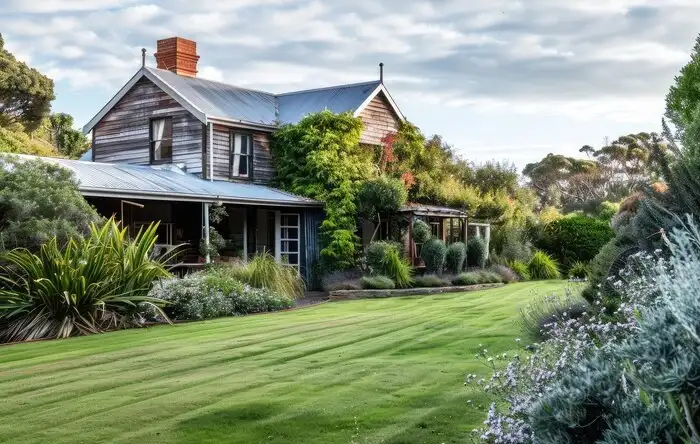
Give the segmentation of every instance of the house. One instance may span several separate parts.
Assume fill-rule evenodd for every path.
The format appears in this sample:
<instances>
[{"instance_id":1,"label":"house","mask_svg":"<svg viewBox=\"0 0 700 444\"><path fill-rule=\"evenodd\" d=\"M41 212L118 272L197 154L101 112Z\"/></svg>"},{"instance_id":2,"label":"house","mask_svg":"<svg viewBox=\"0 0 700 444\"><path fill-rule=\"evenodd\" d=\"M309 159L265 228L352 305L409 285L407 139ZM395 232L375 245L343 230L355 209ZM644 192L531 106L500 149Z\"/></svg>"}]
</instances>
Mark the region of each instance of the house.
<instances>
[{"instance_id":1,"label":"house","mask_svg":"<svg viewBox=\"0 0 700 444\"><path fill-rule=\"evenodd\" d=\"M146 66L144 49L142 67L84 127L83 132L92 134L91 150L83 161L56 160L76 172L82 192L103 214L114 214L132 229L154 220L162 221L160 240L165 246L185 242L196 246L202 236L208 243L210 206L217 204L226 206L228 218L214 227L228 240L222 256L248 256L256 251L269 251L279 260L295 267L308 279L318 254L317 232L322 216L319 203L271 188L275 173L270 150L270 136L281 124L297 122L308 114L327 109L337 113L351 112L365 123L360 143L378 146L385 135L396 130L404 117L384 85L383 79L354 84L276 94L243 88L197 77L198 54L195 41L174 37L157 41L156 68Z\"/></svg>"}]
</instances>

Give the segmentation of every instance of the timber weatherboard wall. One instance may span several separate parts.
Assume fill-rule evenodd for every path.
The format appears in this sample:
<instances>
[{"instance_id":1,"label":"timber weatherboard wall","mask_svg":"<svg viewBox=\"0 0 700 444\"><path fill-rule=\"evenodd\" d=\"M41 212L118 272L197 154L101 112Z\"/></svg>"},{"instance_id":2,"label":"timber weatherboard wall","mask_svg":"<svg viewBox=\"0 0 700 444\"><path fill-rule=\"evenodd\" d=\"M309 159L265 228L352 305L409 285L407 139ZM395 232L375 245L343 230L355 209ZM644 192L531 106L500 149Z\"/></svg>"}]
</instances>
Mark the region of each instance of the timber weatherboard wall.
<instances>
[{"instance_id":1,"label":"timber weatherboard wall","mask_svg":"<svg viewBox=\"0 0 700 444\"><path fill-rule=\"evenodd\" d=\"M396 116L383 93L379 92L361 112L359 116L363 123L363 129L360 139L360 143L371 145L381 145L381 139L389 133L398 131L399 127L399 118Z\"/></svg>"},{"instance_id":2,"label":"timber weatherboard wall","mask_svg":"<svg viewBox=\"0 0 700 444\"><path fill-rule=\"evenodd\" d=\"M148 79L142 78L97 124L94 129L93 153L95 162L116 162L143 165L150 164L150 119L162 117L173 117L173 164L185 163L188 172L198 174L202 173L202 124L187 110Z\"/></svg>"},{"instance_id":3,"label":"timber weatherboard wall","mask_svg":"<svg viewBox=\"0 0 700 444\"><path fill-rule=\"evenodd\" d=\"M214 180L221 180L250 181L256 183L270 183L274 178L275 172L270 151L270 137L269 133L247 129L238 128L215 124L213 133L214 157ZM235 133L252 135L253 142L252 163L249 159L249 164L251 167L249 177L236 177L230 178L230 141L231 133Z\"/></svg>"}]
</instances>

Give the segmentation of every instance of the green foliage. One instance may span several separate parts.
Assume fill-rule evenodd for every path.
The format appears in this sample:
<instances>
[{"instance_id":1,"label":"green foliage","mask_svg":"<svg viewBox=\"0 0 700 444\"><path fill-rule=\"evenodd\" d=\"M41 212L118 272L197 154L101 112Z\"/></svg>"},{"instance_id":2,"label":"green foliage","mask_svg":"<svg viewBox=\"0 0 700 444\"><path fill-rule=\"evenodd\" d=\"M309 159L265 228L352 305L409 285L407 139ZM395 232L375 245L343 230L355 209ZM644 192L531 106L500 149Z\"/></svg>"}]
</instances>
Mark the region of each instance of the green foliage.
<instances>
[{"instance_id":1,"label":"green foliage","mask_svg":"<svg viewBox=\"0 0 700 444\"><path fill-rule=\"evenodd\" d=\"M431 229L429 225L423 220L418 219L414 221L412 229L413 231L413 238L416 243L424 244L430 240L431 236Z\"/></svg>"},{"instance_id":2,"label":"green foliage","mask_svg":"<svg viewBox=\"0 0 700 444\"><path fill-rule=\"evenodd\" d=\"M0 156L0 251L20 247L37 251L41 245L56 237L58 245L62 246L70 239L77 239L89 232L91 223L99 223L102 219L80 194L75 179L70 171L54 164L37 160L23 160L10 156Z\"/></svg>"},{"instance_id":3,"label":"green foliage","mask_svg":"<svg viewBox=\"0 0 700 444\"><path fill-rule=\"evenodd\" d=\"M463 270L467 254L467 252L465 244L461 242L457 242L448 246L446 253L446 258L445 262L447 271L452 274L458 274Z\"/></svg>"},{"instance_id":4,"label":"green foliage","mask_svg":"<svg viewBox=\"0 0 700 444\"><path fill-rule=\"evenodd\" d=\"M383 175L363 183L358 193L357 202L358 214L366 219L374 221L381 215L391 214L395 213L406 204L407 192L403 182L400 180Z\"/></svg>"},{"instance_id":5,"label":"green foliage","mask_svg":"<svg viewBox=\"0 0 700 444\"><path fill-rule=\"evenodd\" d=\"M366 256L366 263L372 273L378 274L382 274L382 269L384 262L384 260L390 250L394 250L398 253L398 247L395 243L388 241L374 241L367 247Z\"/></svg>"},{"instance_id":6,"label":"green foliage","mask_svg":"<svg viewBox=\"0 0 700 444\"><path fill-rule=\"evenodd\" d=\"M164 311L171 319L182 320L201 320L227 316L274 311L291 308L295 305L293 299L276 293L267 289L250 287L235 279L230 272L222 267L217 267L209 270L188 275L182 279L175 278L162 281L153 286L149 296L169 302Z\"/></svg>"},{"instance_id":7,"label":"green foliage","mask_svg":"<svg viewBox=\"0 0 700 444\"><path fill-rule=\"evenodd\" d=\"M401 257L398 246L395 243L383 241L373 242L368 248L366 258L367 265L369 266L373 275L382 275L390 277L395 283L397 288L405 288L411 285L412 275L412 270L410 265L406 259Z\"/></svg>"},{"instance_id":8,"label":"green foliage","mask_svg":"<svg viewBox=\"0 0 700 444\"><path fill-rule=\"evenodd\" d=\"M479 237L473 236L468 239L466 249L467 247L467 265L470 267L485 267L487 257L487 253L485 241Z\"/></svg>"},{"instance_id":9,"label":"green foliage","mask_svg":"<svg viewBox=\"0 0 700 444\"><path fill-rule=\"evenodd\" d=\"M516 260L514 261L508 261L508 267L512 270L519 276L521 281L527 281L531 279L529 270L528 263L521 261Z\"/></svg>"},{"instance_id":10,"label":"green foliage","mask_svg":"<svg viewBox=\"0 0 700 444\"><path fill-rule=\"evenodd\" d=\"M51 134L52 140L58 151L62 156L77 159L89 149L89 143L86 136L79 130L73 128L74 121L72 116L64 113L53 113L48 118L51 130Z\"/></svg>"},{"instance_id":11,"label":"green foliage","mask_svg":"<svg viewBox=\"0 0 700 444\"><path fill-rule=\"evenodd\" d=\"M528 265L528 271L531 279L536 280L558 279L560 277L559 266L556 260L546 253L539 250L535 252Z\"/></svg>"},{"instance_id":12,"label":"green foliage","mask_svg":"<svg viewBox=\"0 0 700 444\"><path fill-rule=\"evenodd\" d=\"M383 290L388 289L392 289L396 288L394 281L390 278L386 276L377 275L375 276L362 276L361 281L362 288L367 289L381 289Z\"/></svg>"},{"instance_id":13,"label":"green foliage","mask_svg":"<svg viewBox=\"0 0 700 444\"><path fill-rule=\"evenodd\" d=\"M251 286L255 288L265 289L277 294L294 299L303 296L305 289L304 283L295 268L278 263L269 253L258 253L249 262L241 262L230 265L224 265L218 268L218 272L227 275L243 283Z\"/></svg>"},{"instance_id":14,"label":"green foliage","mask_svg":"<svg viewBox=\"0 0 700 444\"><path fill-rule=\"evenodd\" d=\"M412 268L406 259L401 257L397 250L393 249L389 249L383 259L381 270L382 270L383 274L389 277L394 281L397 288L406 288L412 285Z\"/></svg>"},{"instance_id":15,"label":"green foliage","mask_svg":"<svg viewBox=\"0 0 700 444\"><path fill-rule=\"evenodd\" d=\"M14 128L6 128L0 127L0 153L25 154L49 157L54 157L58 155L57 151L50 143L38 138L32 138L20 129L19 125Z\"/></svg>"},{"instance_id":16,"label":"green foliage","mask_svg":"<svg viewBox=\"0 0 700 444\"><path fill-rule=\"evenodd\" d=\"M577 319L592 308L586 301L579 297L568 292L565 296L561 297L555 294L539 296L524 308L520 310L520 314L519 325L523 333L530 339L535 342L541 341L547 338L550 327L556 322L564 322L570 319Z\"/></svg>"},{"instance_id":17,"label":"green foliage","mask_svg":"<svg viewBox=\"0 0 700 444\"><path fill-rule=\"evenodd\" d=\"M694 120L694 114L700 106L700 89L697 88L700 83L700 36L697 36L691 55L691 59L681 70L678 76L675 77L675 84L671 86L666 98L666 111L665 115L682 134L683 130Z\"/></svg>"},{"instance_id":18,"label":"green foliage","mask_svg":"<svg viewBox=\"0 0 700 444\"><path fill-rule=\"evenodd\" d=\"M497 251L499 256L503 258L506 262L511 261L521 261L528 262L532 255L532 246L524 227L512 226L504 226L494 231L494 236L492 243Z\"/></svg>"},{"instance_id":19,"label":"green foliage","mask_svg":"<svg viewBox=\"0 0 700 444\"><path fill-rule=\"evenodd\" d=\"M572 216L557 220L545 226L541 233L535 241L535 245L540 249L550 254L567 270L574 262L581 261L587 262L592 260L606 243L614 237L614 233L608 222L583 216Z\"/></svg>"},{"instance_id":20,"label":"green foliage","mask_svg":"<svg viewBox=\"0 0 700 444\"><path fill-rule=\"evenodd\" d=\"M4 40L0 34L0 127L7 127L13 124L21 124L29 131L38 128L49 112L51 103L55 98L53 90L53 81L36 70L17 60L4 46Z\"/></svg>"},{"instance_id":21,"label":"green foliage","mask_svg":"<svg viewBox=\"0 0 700 444\"><path fill-rule=\"evenodd\" d=\"M588 265L588 276L590 283L588 287L583 292L583 296L587 301L592 302L595 300L598 292L602 292L614 307L614 300L617 294L616 290L608 279L611 276L616 276L625 266L629 255L639 251L633 239L630 238L625 235L618 235L603 246L600 251Z\"/></svg>"},{"instance_id":22,"label":"green foliage","mask_svg":"<svg viewBox=\"0 0 700 444\"><path fill-rule=\"evenodd\" d=\"M580 261L575 261L569 269L569 276L576 279L586 279L589 274L589 269L588 264Z\"/></svg>"},{"instance_id":23,"label":"green foliage","mask_svg":"<svg viewBox=\"0 0 700 444\"><path fill-rule=\"evenodd\" d=\"M449 279L433 274L426 274L426 275L414 277L413 282L413 287L418 288L446 287L452 285L452 283Z\"/></svg>"},{"instance_id":24,"label":"green foliage","mask_svg":"<svg viewBox=\"0 0 700 444\"><path fill-rule=\"evenodd\" d=\"M326 264L326 268L344 269L353 267L357 241L356 232L356 198L362 183L370 177L373 169L371 153L359 145L362 122L348 113L337 115L327 110L306 117L296 124L282 126L273 136L271 146L276 168L278 184L287 191L324 202L326 217L320 228L323 246L320 259Z\"/></svg>"},{"instance_id":25,"label":"green foliage","mask_svg":"<svg viewBox=\"0 0 700 444\"><path fill-rule=\"evenodd\" d=\"M441 275L444 269L447 250L446 244L442 241L437 239L431 239L423 245L421 251L421 258L425 264L427 273Z\"/></svg>"},{"instance_id":26,"label":"green foliage","mask_svg":"<svg viewBox=\"0 0 700 444\"><path fill-rule=\"evenodd\" d=\"M498 273L482 270L476 271L462 273L455 277L452 281L454 285L473 285L480 284L503 283L503 278Z\"/></svg>"},{"instance_id":27,"label":"green foliage","mask_svg":"<svg viewBox=\"0 0 700 444\"><path fill-rule=\"evenodd\" d=\"M126 229L121 229L111 218L101 229L92 224L88 238L71 239L63 249L56 238L43 245L37 254L24 249L18 249L5 253L0 260L0 278L2 285L0 292L0 341L20 341L44 338L60 338L99 332L138 323L138 307L142 302L155 308L163 304L161 300L147 296L153 280L168 276L164 263L167 258L151 259L150 254L156 241L157 223L140 232L132 241L127 239Z\"/></svg>"}]
</instances>

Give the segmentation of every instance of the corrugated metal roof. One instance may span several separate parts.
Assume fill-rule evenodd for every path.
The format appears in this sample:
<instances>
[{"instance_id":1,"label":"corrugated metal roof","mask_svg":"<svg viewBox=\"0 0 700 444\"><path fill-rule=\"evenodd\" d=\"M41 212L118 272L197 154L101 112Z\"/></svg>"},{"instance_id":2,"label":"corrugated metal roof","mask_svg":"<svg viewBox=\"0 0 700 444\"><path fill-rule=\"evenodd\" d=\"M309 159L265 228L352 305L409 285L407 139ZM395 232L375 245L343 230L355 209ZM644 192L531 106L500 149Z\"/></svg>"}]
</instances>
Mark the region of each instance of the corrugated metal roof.
<instances>
[{"instance_id":1,"label":"corrugated metal roof","mask_svg":"<svg viewBox=\"0 0 700 444\"><path fill-rule=\"evenodd\" d=\"M461 210L453 208L431 205L416 203L409 203L401 208L398 212L408 212L418 214L438 214L448 216L465 216L468 214Z\"/></svg>"},{"instance_id":2,"label":"corrugated metal roof","mask_svg":"<svg viewBox=\"0 0 700 444\"><path fill-rule=\"evenodd\" d=\"M382 83L378 80L369 82L303 91L287 93L278 95L279 107L279 121L285 123L296 123L309 114L327 109L335 113L352 112L356 111L377 88Z\"/></svg>"},{"instance_id":3,"label":"corrugated metal roof","mask_svg":"<svg viewBox=\"0 0 700 444\"><path fill-rule=\"evenodd\" d=\"M143 166L109 163L103 163L22 155L21 158L38 158L45 161L56 163L74 172L81 192L87 196L94 196L141 199L193 201L200 202L213 202L284 206L319 206L319 202L262 185L221 181L207 181L172 166Z\"/></svg>"},{"instance_id":4,"label":"corrugated metal roof","mask_svg":"<svg viewBox=\"0 0 700 444\"><path fill-rule=\"evenodd\" d=\"M84 161L92 161L92 148L91 148L79 158L79 160Z\"/></svg>"},{"instance_id":5,"label":"corrugated metal roof","mask_svg":"<svg viewBox=\"0 0 700 444\"><path fill-rule=\"evenodd\" d=\"M170 71L147 67L145 69L152 73L176 91L183 97L207 116L225 118L266 125L274 125L276 120L276 99L274 94L241 88L226 84L209 80L178 75Z\"/></svg>"}]
</instances>

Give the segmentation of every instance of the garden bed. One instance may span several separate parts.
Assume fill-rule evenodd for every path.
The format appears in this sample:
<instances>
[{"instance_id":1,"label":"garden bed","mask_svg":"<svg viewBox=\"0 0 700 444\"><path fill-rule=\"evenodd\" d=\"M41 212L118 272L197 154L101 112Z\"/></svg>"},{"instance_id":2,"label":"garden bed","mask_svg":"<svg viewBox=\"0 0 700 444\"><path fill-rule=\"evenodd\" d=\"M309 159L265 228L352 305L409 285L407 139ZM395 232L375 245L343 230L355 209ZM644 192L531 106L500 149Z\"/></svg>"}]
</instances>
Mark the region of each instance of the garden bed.
<instances>
[{"instance_id":1,"label":"garden bed","mask_svg":"<svg viewBox=\"0 0 700 444\"><path fill-rule=\"evenodd\" d=\"M492 283L490 284L480 284L465 286L432 287L397 289L384 289L380 290L376 289L358 290L336 290L330 292L330 300L335 301L374 298L384 298L406 296L447 293L464 292L474 291L500 287L506 285L502 283Z\"/></svg>"}]
</instances>

